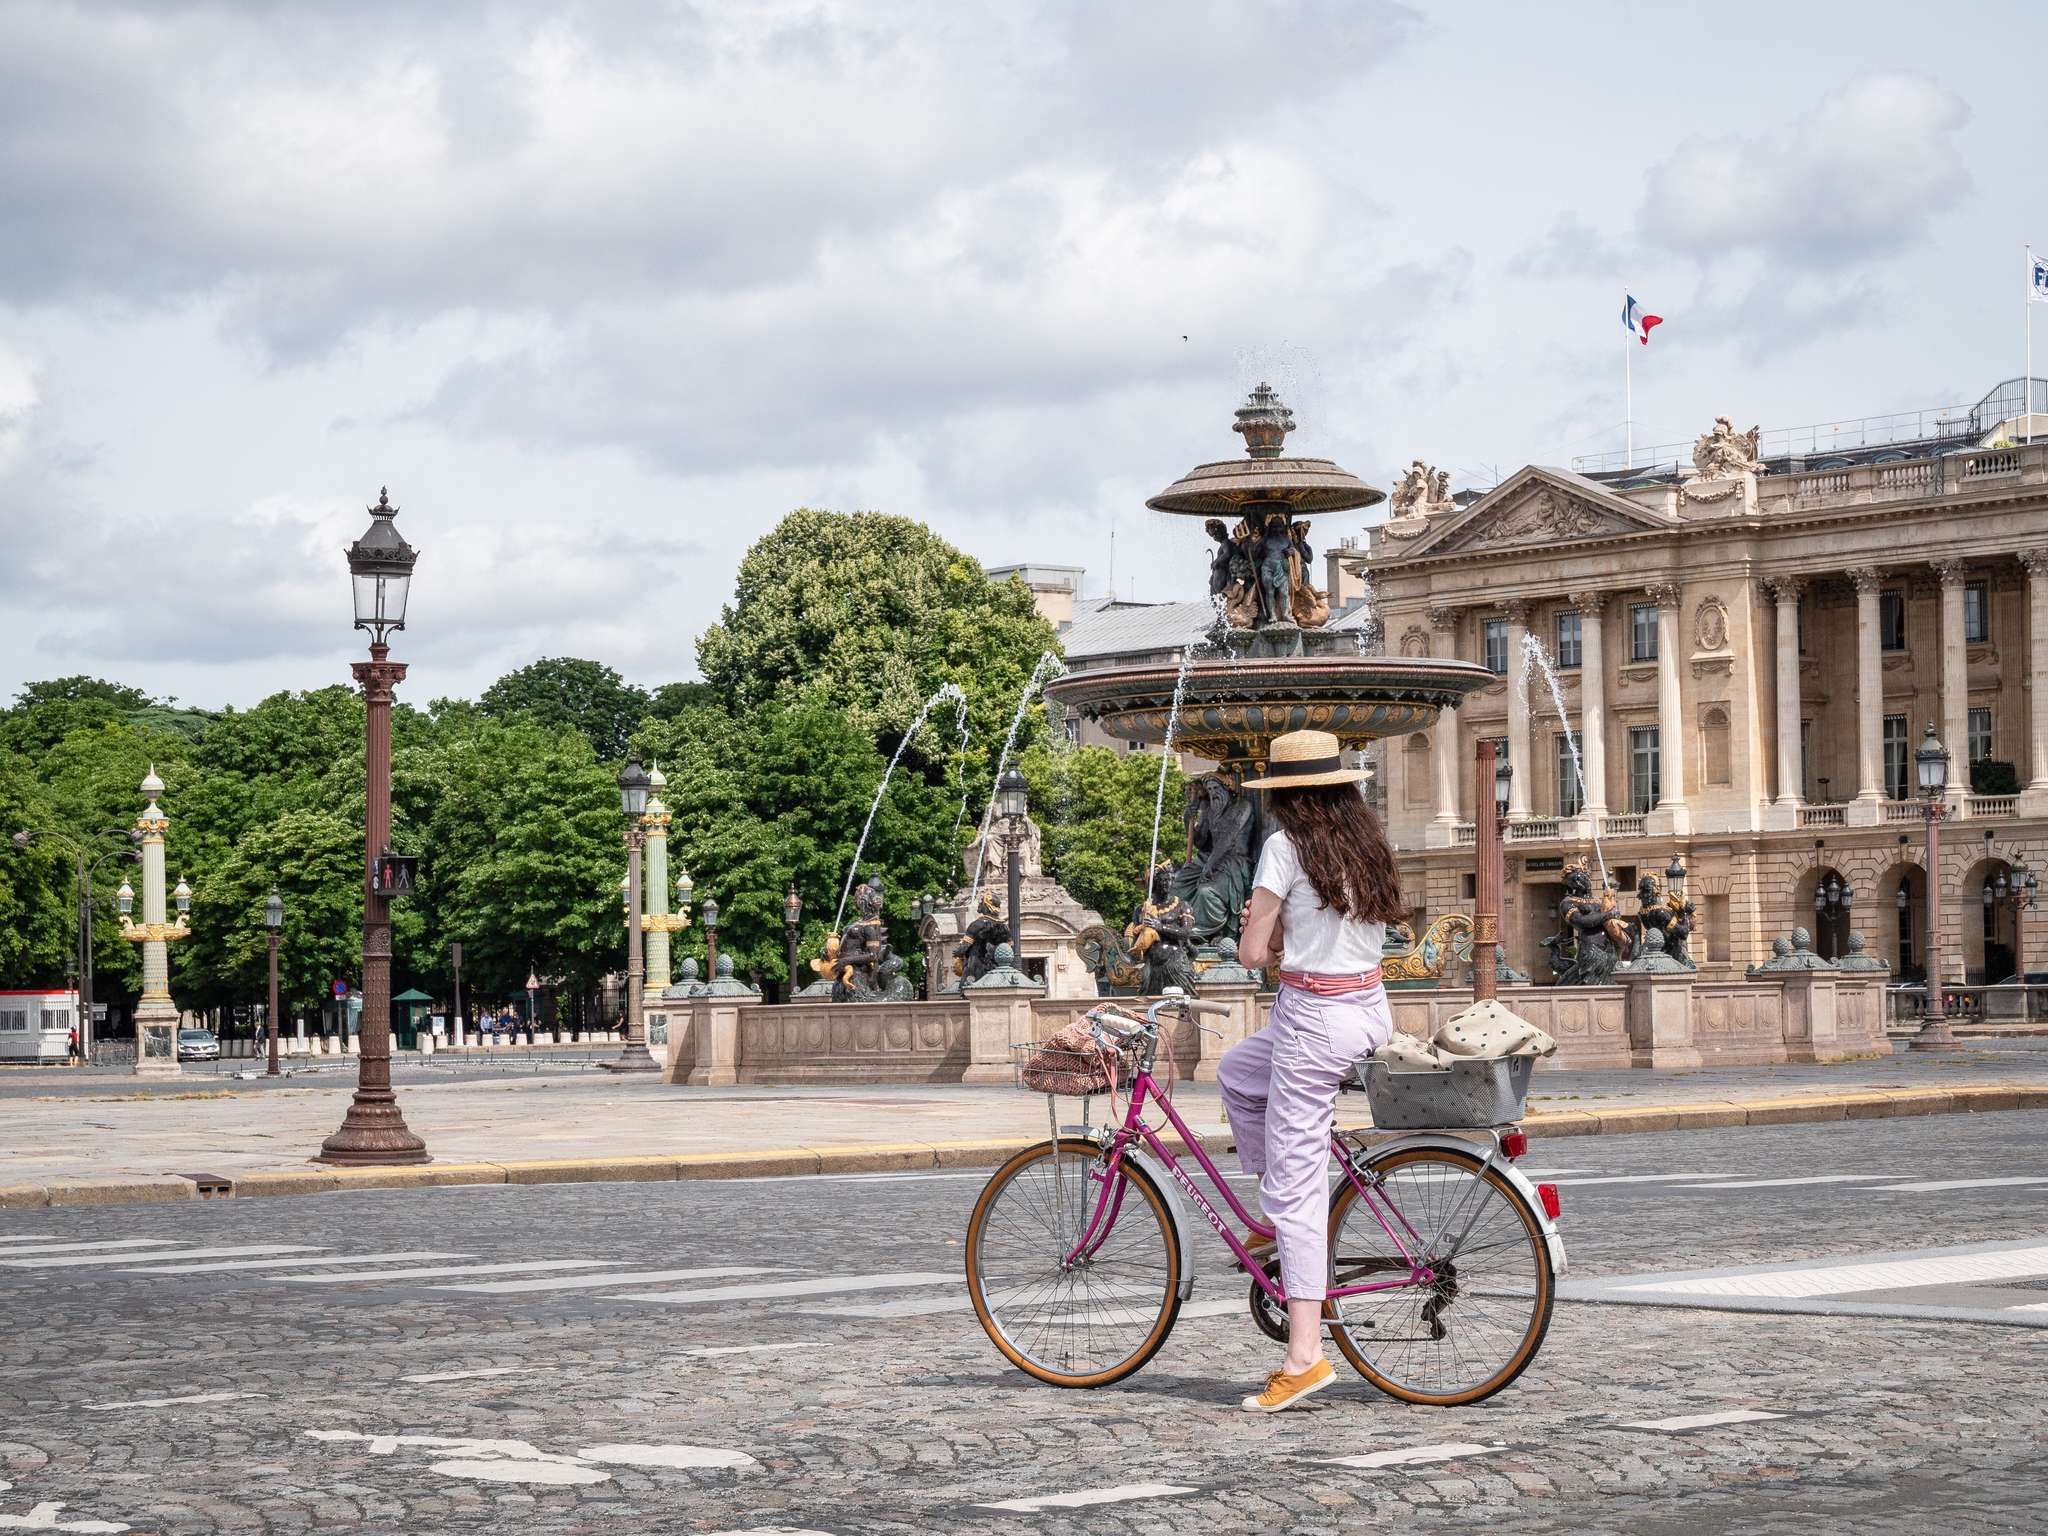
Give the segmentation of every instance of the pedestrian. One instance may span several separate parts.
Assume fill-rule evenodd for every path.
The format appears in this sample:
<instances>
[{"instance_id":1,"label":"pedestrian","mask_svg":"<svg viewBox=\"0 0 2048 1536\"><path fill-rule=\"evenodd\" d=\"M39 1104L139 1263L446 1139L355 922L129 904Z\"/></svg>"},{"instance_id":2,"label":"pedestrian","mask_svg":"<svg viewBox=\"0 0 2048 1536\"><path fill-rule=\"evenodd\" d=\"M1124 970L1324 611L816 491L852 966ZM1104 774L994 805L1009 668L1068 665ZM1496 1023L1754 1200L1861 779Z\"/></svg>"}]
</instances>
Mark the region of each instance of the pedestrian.
<instances>
[{"instance_id":1,"label":"pedestrian","mask_svg":"<svg viewBox=\"0 0 2048 1536\"><path fill-rule=\"evenodd\" d=\"M1241 963L1258 969L1279 963L1279 986L1268 1026L1224 1053L1217 1076L1243 1169L1258 1178L1265 1222L1276 1232L1280 1273L1288 1301L1289 1341L1284 1362L1242 1406L1249 1411L1275 1412L1292 1406L1336 1379L1323 1350L1321 1319L1329 1270L1326 1237L1329 1138L1338 1086L1360 1060L1390 1040L1395 1028L1380 976L1385 925L1404 916L1395 862L1382 827L1360 793L1365 772L1343 768L1338 738L1320 731L1298 731L1274 739L1267 776L1244 786L1266 789L1267 838L1242 918ZM1273 1243L1258 1238L1247 1244L1256 1257Z\"/></svg>"},{"instance_id":2,"label":"pedestrian","mask_svg":"<svg viewBox=\"0 0 2048 1536\"><path fill-rule=\"evenodd\" d=\"M74 1024L69 1031L67 1049L67 1060L70 1065L80 1065L82 1057L80 1031Z\"/></svg>"}]
</instances>

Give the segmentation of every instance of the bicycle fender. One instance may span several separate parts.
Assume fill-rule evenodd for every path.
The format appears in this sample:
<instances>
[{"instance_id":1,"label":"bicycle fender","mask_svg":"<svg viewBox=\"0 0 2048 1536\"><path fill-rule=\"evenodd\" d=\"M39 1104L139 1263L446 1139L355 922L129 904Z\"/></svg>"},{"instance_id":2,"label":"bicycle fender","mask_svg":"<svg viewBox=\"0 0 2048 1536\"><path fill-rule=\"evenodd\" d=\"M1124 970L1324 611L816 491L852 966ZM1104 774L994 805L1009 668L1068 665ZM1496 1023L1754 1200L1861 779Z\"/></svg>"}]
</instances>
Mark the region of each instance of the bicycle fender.
<instances>
[{"instance_id":1,"label":"bicycle fender","mask_svg":"<svg viewBox=\"0 0 2048 1536\"><path fill-rule=\"evenodd\" d=\"M1137 1164L1141 1172L1149 1178L1162 1197L1174 1225L1175 1235L1182 1252L1182 1278L1180 1286L1180 1299L1184 1303L1193 1295L1199 1247L1184 1202L1175 1184L1161 1163L1146 1148L1126 1149L1124 1162Z\"/></svg>"},{"instance_id":2,"label":"bicycle fender","mask_svg":"<svg viewBox=\"0 0 2048 1536\"><path fill-rule=\"evenodd\" d=\"M1508 1180L1538 1223L1556 1275L1562 1276L1567 1271L1567 1257L1561 1234L1546 1212L1533 1182L1505 1157L1495 1158L1495 1166ZM1484 1158L1485 1146L1452 1134L1423 1132L1405 1136L1366 1151L1364 1163L1368 1167L1385 1155L1407 1147L1427 1146L1465 1152Z\"/></svg>"}]
</instances>

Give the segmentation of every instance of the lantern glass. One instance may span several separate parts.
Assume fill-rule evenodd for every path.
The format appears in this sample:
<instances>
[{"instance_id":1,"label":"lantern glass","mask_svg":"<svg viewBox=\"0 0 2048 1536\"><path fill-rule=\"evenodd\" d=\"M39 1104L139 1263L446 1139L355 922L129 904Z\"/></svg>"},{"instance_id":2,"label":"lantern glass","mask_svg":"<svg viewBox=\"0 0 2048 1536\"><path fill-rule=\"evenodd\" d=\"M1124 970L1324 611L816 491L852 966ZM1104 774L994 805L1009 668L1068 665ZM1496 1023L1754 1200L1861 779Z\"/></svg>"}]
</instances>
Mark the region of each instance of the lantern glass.
<instances>
[{"instance_id":1,"label":"lantern glass","mask_svg":"<svg viewBox=\"0 0 2048 1536\"><path fill-rule=\"evenodd\" d=\"M1935 727L1931 722L1926 729L1921 746L1916 750L1915 759L1919 786L1923 795L1929 798L1939 797L1946 791L1949 768L1949 755L1938 739Z\"/></svg>"},{"instance_id":2,"label":"lantern glass","mask_svg":"<svg viewBox=\"0 0 2048 1536\"><path fill-rule=\"evenodd\" d=\"M715 930L718 924L719 906L715 898L707 896L702 905L702 917L704 925L707 929Z\"/></svg>"},{"instance_id":3,"label":"lantern glass","mask_svg":"<svg viewBox=\"0 0 2048 1536\"><path fill-rule=\"evenodd\" d=\"M646 810L651 779L636 756L630 757L626 766L618 776L617 782L620 791L622 811L630 819L638 819Z\"/></svg>"},{"instance_id":4,"label":"lantern glass","mask_svg":"<svg viewBox=\"0 0 2048 1536\"><path fill-rule=\"evenodd\" d=\"M173 891L174 907L181 917L190 912L192 890L182 877Z\"/></svg>"},{"instance_id":5,"label":"lantern glass","mask_svg":"<svg viewBox=\"0 0 2048 1536\"><path fill-rule=\"evenodd\" d=\"M1898 912L1903 914L1908 910L1910 901L1908 892L1903 884L1898 889L1895 896L1895 904Z\"/></svg>"},{"instance_id":6,"label":"lantern glass","mask_svg":"<svg viewBox=\"0 0 2048 1536\"><path fill-rule=\"evenodd\" d=\"M130 884L124 880L117 892L117 910L124 917L132 914L134 902L134 893Z\"/></svg>"},{"instance_id":7,"label":"lantern glass","mask_svg":"<svg viewBox=\"0 0 2048 1536\"><path fill-rule=\"evenodd\" d=\"M1494 803L1496 815L1504 817L1507 813L1511 797L1511 784L1513 772L1512 765L1504 760L1497 765L1494 778Z\"/></svg>"},{"instance_id":8,"label":"lantern glass","mask_svg":"<svg viewBox=\"0 0 2048 1536\"><path fill-rule=\"evenodd\" d=\"M803 903L793 883L786 896L784 912L786 924L792 927L796 926L802 921Z\"/></svg>"},{"instance_id":9,"label":"lantern glass","mask_svg":"<svg viewBox=\"0 0 2048 1536\"><path fill-rule=\"evenodd\" d=\"M1009 820L1022 820L1028 813L1028 784L1019 770L1013 767L1006 770L999 781L997 795L998 814Z\"/></svg>"},{"instance_id":10,"label":"lantern glass","mask_svg":"<svg viewBox=\"0 0 2048 1536\"><path fill-rule=\"evenodd\" d=\"M686 869L677 878L675 888L679 903L686 908L691 904L694 892L694 885Z\"/></svg>"},{"instance_id":11,"label":"lantern glass","mask_svg":"<svg viewBox=\"0 0 2048 1536\"><path fill-rule=\"evenodd\" d=\"M1996 898L1993 887L1993 883L1987 881L1981 892L1982 904L1988 909L1993 905Z\"/></svg>"},{"instance_id":12,"label":"lantern glass","mask_svg":"<svg viewBox=\"0 0 2048 1536\"><path fill-rule=\"evenodd\" d=\"M418 554L398 533L392 521L398 509L388 502L388 493L381 492L378 504L370 509L373 523L346 552L352 579L355 628L372 630L379 645L388 630L404 629L411 574Z\"/></svg>"},{"instance_id":13,"label":"lantern glass","mask_svg":"<svg viewBox=\"0 0 2048 1536\"><path fill-rule=\"evenodd\" d=\"M1666 885L1675 890L1681 890L1687 877L1687 872L1679 858L1675 855L1665 871Z\"/></svg>"},{"instance_id":14,"label":"lantern glass","mask_svg":"<svg viewBox=\"0 0 2048 1536\"><path fill-rule=\"evenodd\" d=\"M281 928L284 915L284 908L278 889L274 886L264 905L264 924L273 934Z\"/></svg>"}]
</instances>

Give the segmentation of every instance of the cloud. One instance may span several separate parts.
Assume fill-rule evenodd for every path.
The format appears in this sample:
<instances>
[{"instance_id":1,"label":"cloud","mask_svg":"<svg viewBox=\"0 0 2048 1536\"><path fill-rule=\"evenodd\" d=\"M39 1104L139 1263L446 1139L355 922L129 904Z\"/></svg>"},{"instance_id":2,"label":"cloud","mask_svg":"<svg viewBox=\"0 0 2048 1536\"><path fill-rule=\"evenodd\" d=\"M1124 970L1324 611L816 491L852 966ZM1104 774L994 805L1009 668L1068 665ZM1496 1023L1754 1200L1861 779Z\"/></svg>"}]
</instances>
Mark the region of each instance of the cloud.
<instances>
[{"instance_id":1,"label":"cloud","mask_svg":"<svg viewBox=\"0 0 2048 1536\"><path fill-rule=\"evenodd\" d=\"M1710 261L1729 253L1750 252L1813 269L1845 269L1911 244L1925 234L1932 217L1957 203L1971 183L1959 136L1971 113L1961 99L1919 75L1880 73L1859 77L1786 126L1754 137L1691 138L1652 170L1637 222L1645 240Z\"/></svg>"}]
</instances>

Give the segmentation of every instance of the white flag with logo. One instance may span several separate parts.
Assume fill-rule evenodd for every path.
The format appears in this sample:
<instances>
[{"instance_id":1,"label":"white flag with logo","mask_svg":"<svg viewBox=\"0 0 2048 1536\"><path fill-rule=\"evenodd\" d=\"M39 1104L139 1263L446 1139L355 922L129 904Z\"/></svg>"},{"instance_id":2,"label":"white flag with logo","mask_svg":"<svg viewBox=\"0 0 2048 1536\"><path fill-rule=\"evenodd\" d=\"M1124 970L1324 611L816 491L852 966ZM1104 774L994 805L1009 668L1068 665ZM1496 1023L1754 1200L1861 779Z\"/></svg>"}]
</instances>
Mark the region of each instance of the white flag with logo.
<instances>
[{"instance_id":1,"label":"white flag with logo","mask_svg":"<svg viewBox=\"0 0 2048 1536\"><path fill-rule=\"evenodd\" d=\"M2028 253L2029 281L2029 298L2037 302L2048 302L2048 259L2034 253L2029 248Z\"/></svg>"}]
</instances>

